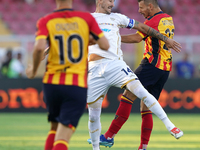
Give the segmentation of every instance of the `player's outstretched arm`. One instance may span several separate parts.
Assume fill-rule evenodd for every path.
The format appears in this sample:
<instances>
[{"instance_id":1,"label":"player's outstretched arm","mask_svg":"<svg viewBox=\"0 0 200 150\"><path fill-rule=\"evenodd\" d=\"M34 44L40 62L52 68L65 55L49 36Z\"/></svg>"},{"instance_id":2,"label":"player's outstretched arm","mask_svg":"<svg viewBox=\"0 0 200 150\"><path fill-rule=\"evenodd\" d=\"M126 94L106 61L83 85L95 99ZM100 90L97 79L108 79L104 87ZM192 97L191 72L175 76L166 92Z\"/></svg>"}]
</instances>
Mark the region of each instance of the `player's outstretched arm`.
<instances>
[{"instance_id":1,"label":"player's outstretched arm","mask_svg":"<svg viewBox=\"0 0 200 150\"><path fill-rule=\"evenodd\" d=\"M41 61L44 55L44 51L46 47L46 39L40 39L36 41L34 46L33 57L33 63L28 65L28 69L27 67L26 72L27 77L31 79L35 77L36 74Z\"/></svg>"},{"instance_id":2,"label":"player's outstretched arm","mask_svg":"<svg viewBox=\"0 0 200 150\"><path fill-rule=\"evenodd\" d=\"M142 41L144 39L137 33L133 34L123 35L121 35L121 42L124 43L138 43Z\"/></svg>"},{"instance_id":3,"label":"player's outstretched arm","mask_svg":"<svg viewBox=\"0 0 200 150\"><path fill-rule=\"evenodd\" d=\"M174 49L175 51L179 53L181 50L180 51L181 46L180 43L179 43L174 40L167 37L156 30L144 24L137 21L136 20L133 28L134 29L136 29L148 35L156 38L165 42L167 47L170 48Z\"/></svg>"}]
</instances>

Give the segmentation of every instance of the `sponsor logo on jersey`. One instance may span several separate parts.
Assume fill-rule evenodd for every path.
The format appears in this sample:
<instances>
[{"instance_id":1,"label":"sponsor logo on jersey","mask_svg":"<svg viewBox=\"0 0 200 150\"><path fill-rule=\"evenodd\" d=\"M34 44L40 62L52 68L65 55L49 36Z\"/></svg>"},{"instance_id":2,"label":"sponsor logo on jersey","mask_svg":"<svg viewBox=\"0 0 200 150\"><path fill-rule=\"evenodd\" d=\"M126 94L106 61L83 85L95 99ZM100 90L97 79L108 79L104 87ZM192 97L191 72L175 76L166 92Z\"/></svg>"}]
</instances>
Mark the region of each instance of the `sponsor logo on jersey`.
<instances>
[{"instance_id":1,"label":"sponsor logo on jersey","mask_svg":"<svg viewBox=\"0 0 200 150\"><path fill-rule=\"evenodd\" d=\"M163 25L168 25L173 26L173 21L171 20L162 20Z\"/></svg>"},{"instance_id":2,"label":"sponsor logo on jersey","mask_svg":"<svg viewBox=\"0 0 200 150\"><path fill-rule=\"evenodd\" d=\"M100 29L105 32L110 32L112 30L110 29Z\"/></svg>"}]
</instances>

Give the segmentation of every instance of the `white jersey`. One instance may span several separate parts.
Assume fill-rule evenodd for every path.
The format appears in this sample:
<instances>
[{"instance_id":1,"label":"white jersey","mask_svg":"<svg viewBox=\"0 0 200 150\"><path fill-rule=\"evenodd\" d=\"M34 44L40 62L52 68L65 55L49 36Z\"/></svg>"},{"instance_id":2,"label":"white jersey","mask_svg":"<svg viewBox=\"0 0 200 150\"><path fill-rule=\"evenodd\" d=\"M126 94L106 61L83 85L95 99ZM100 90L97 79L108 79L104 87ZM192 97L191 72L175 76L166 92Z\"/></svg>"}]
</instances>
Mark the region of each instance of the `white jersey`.
<instances>
[{"instance_id":1,"label":"white jersey","mask_svg":"<svg viewBox=\"0 0 200 150\"><path fill-rule=\"evenodd\" d=\"M90 46L89 47L89 55L92 54L96 54L103 57L115 60L116 59L124 60L123 59L123 54L121 48L121 37L119 32L119 28L133 28L134 26L135 20L131 19L124 15L117 13L106 14L102 13L92 13L93 16L96 20L102 31L104 31L105 36L108 40L110 45L110 47L108 51L103 51L99 48L98 44Z\"/></svg>"}]
</instances>

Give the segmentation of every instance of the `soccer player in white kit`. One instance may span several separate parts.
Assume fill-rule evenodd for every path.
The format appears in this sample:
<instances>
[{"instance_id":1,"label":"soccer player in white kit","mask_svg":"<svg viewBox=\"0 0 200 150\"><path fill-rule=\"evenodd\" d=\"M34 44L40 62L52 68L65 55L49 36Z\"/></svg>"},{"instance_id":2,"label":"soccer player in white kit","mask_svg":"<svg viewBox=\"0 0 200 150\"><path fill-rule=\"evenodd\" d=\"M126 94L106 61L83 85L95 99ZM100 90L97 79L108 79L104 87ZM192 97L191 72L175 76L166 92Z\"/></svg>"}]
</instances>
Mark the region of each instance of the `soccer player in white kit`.
<instances>
[{"instance_id":1,"label":"soccer player in white kit","mask_svg":"<svg viewBox=\"0 0 200 150\"><path fill-rule=\"evenodd\" d=\"M125 88L131 92L143 101L148 108L157 116L161 119L167 128L173 128L174 124L169 120L166 114L160 105L154 97L144 88L140 82L137 77L129 67L123 60L123 54L121 48L121 37L119 32L119 28L123 28L136 29L146 34L164 41L168 46L169 48L173 48L175 51L180 52L180 44L171 39L168 38L157 31L153 29L148 26L127 17L127 16L117 13L111 13L111 10L114 5L114 0L96 0L96 5L97 5L95 13L92 13L100 27L104 32L105 35L109 42L110 46L109 51L101 51L97 44L89 47L89 56L88 89L88 95L87 99L89 115L89 119L88 126L92 145L94 150L99 150L99 138L101 131L101 124L100 120L101 108L102 102L109 88L113 86L121 88ZM166 117L165 121L162 120Z\"/></svg>"}]
</instances>

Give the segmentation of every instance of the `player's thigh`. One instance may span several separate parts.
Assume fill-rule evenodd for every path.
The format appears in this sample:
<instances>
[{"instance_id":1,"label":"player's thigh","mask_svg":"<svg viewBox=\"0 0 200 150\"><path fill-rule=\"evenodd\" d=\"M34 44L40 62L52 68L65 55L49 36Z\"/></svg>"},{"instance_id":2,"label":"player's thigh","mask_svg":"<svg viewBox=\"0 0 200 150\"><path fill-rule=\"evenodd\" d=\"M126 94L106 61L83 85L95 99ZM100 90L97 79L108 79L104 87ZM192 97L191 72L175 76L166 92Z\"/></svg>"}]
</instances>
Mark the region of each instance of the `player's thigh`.
<instances>
[{"instance_id":1,"label":"player's thigh","mask_svg":"<svg viewBox=\"0 0 200 150\"><path fill-rule=\"evenodd\" d=\"M121 88L125 87L127 83L128 83L136 79L137 79L137 77L127 64L123 61L116 60L116 61L111 62L113 63L108 64L106 71L108 71L105 74L107 81L111 84L109 85L115 86Z\"/></svg>"},{"instance_id":2,"label":"player's thigh","mask_svg":"<svg viewBox=\"0 0 200 150\"><path fill-rule=\"evenodd\" d=\"M87 103L92 103L98 100L99 99L104 99L105 96L109 88L108 82L106 80L104 76L100 73L101 71L99 66L94 66L94 67L89 69L88 80L88 90L87 99Z\"/></svg>"}]
</instances>

